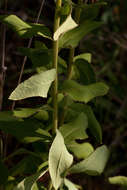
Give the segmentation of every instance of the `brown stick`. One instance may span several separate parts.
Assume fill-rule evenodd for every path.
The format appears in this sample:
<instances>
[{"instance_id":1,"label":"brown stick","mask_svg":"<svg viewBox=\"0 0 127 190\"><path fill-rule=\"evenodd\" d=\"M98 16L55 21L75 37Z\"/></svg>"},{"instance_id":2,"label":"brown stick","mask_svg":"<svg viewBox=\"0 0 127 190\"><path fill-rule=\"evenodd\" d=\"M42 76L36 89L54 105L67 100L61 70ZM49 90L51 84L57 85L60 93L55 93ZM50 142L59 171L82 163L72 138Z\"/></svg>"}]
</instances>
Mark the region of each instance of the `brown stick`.
<instances>
[{"instance_id":1,"label":"brown stick","mask_svg":"<svg viewBox=\"0 0 127 190\"><path fill-rule=\"evenodd\" d=\"M22 78L25 65L27 60L27 56L25 56L23 60L23 61L20 73L18 81L18 85L17 83L18 86L21 82ZM35 24L36 23L38 23L40 17L43 7L45 0L42 0L42 2L37 16ZM27 49L28 48L30 48L32 43L33 38L31 38L28 43ZM11 110L12 108L12 112L13 111L15 107L15 101L13 101L12 106Z\"/></svg>"}]
</instances>

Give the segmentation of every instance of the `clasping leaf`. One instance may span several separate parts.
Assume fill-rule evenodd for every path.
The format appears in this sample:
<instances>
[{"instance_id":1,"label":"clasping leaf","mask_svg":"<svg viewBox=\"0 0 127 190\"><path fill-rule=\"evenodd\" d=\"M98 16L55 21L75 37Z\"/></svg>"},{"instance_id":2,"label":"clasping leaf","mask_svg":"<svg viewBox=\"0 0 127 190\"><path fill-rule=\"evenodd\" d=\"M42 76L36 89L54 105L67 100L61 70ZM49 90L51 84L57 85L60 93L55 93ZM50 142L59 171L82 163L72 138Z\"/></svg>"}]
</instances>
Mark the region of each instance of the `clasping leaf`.
<instances>
[{"instance_id":1,"label":"clasping leaf","mask_svg":"<svg viewBox=\"0 0 127 190\"><path fill-rule=\"evenodd\" d=\"M47 97L47 94L51 84L54 80L56 75L56 70L54 69L50 69L52 70L48 70L44 72L42 72L31 77L27 80L18 85L18 86L11 94L9 98L9 99L14 100L18 100L25 99L25 98L38 96L43 97Z\"/></svg>"},{"instance_id":2,"label":"clasping leaf","mask_svg":"<svg viewBox=\"0 0 127 190\"><path fill-rule=\"evenodd\" d=\"M53 40L54 38L55 42L59 37L60 35L78 26L72 18L70 14L65 21L66 22L63 22L61 26L58 28L54 34Z\"/></svg>"},{"instance_id":3,"label":"clasping leaf","mask_svg":"<svg viewBox=\"0 0 127 190\"><path fill-rule=\"evenodd\" d=\"M70 170L71 173L79 173L83 172L89 175L94 175L92 176L100 175L103 171L106 165L107 161L109 157L109 151L105 145L104 145L100 147L95 150L89 157L73 166Z\"/></svg>"},{"instance_id":4,"label":"clasping leaf","mask_svg":"<svg viewBox=\"0 0 127 190\"><path fill-rule=\"evenodd\" d=\"M62 175L64 174L71 165L73 161L73 156L68 152L64 143L64 140L60 132L57 129L57 134L53 142L49 152L49 171L52 181L54 188L57 190L63 182L64 178Z\"/></svg>"}]
</instances>

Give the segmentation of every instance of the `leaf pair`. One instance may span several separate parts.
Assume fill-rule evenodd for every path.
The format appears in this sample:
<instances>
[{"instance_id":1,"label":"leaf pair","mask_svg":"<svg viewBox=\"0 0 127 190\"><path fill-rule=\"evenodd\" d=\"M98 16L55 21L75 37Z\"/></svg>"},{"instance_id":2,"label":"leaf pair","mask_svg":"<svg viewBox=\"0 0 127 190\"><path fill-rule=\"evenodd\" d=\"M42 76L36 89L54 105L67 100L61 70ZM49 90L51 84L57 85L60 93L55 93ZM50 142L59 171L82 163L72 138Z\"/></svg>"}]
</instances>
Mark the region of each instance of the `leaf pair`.
<instances>
[{"instance_id":1,"label":"leaf pair","mask_svg":"<svg viewBox=\"0 0 127 190\"><path fill-rule=\"evenodd\" d=\"M98 148L86 159L82 161L71 167L71 166L73 162L73 156L68 152L64 143L64 140L60 132L57 129L57 134L53 142L49 152L49 170L53 185L56 190L64 183L64 180L68 172L71 173L77 173L84 172L90 175L100 175L103 171L106 164L109 156L109 152L106 146L104 145Z\"/></svg>"}]
</instances>

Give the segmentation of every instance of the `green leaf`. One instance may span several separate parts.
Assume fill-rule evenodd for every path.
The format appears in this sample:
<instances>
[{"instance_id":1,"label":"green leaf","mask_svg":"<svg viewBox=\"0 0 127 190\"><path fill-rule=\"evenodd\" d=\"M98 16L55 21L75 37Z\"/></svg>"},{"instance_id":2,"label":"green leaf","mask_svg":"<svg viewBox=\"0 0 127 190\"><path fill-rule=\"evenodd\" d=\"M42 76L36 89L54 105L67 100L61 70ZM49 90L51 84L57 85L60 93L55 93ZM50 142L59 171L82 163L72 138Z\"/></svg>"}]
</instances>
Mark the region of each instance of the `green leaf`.
<instances>
[{"instance_id":1,"label":"green leaf","mask_svg":"<svg viewBox=\"0 0 127 190\"><path fill-rule=\"evenodd\" d=\"M85 108L84 113L87 115L88 119L88 126L90 130L90 131L92 134L96 139L98 143L102 143L102 132L101 127L98 121L97 121L93 111L90 106L85 105L84 108Z\"/></svg>"},{"instance_id":2,"label":"green leaf","mask_svg":"<svg viewBox=\"0 0 127 190\"><path fill-rule=\"evenodd\" d=\"M23 37L31 37L35 35L39 35L45 38L47 38L51 40L52 40L52 35L50 31L47 27L42 24L34 23L29 23L29 24L31 27L31 29L28 29L26 33L25 33Z\"/></svg>"},{"instance_id":3,"label":"green leaf","mask_svg":"<svg viewBox=\"0 0 127 190\"><path fill-rule=\"evenodd\" d=\"M44 171L38 172L37 173L33 175L26 178L17 185L13 190L35 190L36 182L39 178L43 176L47 171L48 170Z\"/></svg>"},{"instance_id":4,"label":"green leaf","mask_svg":"<svg viewBox=\"0 0 127 190\"><path fill-rule=\"evenodd\" d=\"M63 2L63 5L60 10L60 15L62 16L65 15L63 16L69 15L72 9L72 5L71 7L70 2Z\"/></svg>"},{"instance_id":5,"label":"green leaf","mask_svg":"<svg viewBox=\"0 0 127 190\"><path fill-rule=\"evenodd\" d=\"M96 83L88 85L83 86L72 80L66 80L63 84L62 88L62 92L63 92L69 95L73 100L82 102L87 103L94 98L98 96L102 96L106 94L107 94L107 93L109 89L107 85L101 82Z\"/></svg>"},{"instance_id":6,"label":"green leaf","mask_svg":"<svg viewBox=\"0 0 127 190\"><path fill-rule=\"evenodd\" d=\"M88 21L90 20L86 21L80 25L80 26L73 29L69 31L62 35L60 39L59 40L59 48L72 47L76 47L80 41L84 36L88 34L95 29L101 26L102 24L103 23L92 21Z\"/></svg>"},{"instance_id":7,"label":"green leaf","mask_svg":"<svg viewBox=\"0 0 127 190\"><path fill-rule=\"evenodd\" d=\"M50 118L49 117L48 112L45 110L41 110L36 114L34 115L34 119L35 118L41 121L43 120L46 121Z\"/></svg>"},{"instance_id":8,"label":"green leaf","mask_svg":"<svg viewBox=\"0 0 127 190\"><path fill-rule=\"evenodd\" d=\"M69 150L73 152L76 157L80 159L84 159L88 157L92 152L93 154L94 149L92 145L89 143L81 143L81 144L74 142L73 141L70 145L69 147L68 145Z\"/></svg>"},{"instance_id":9,"label":"green leaf","mask_svg":"<svg viewBox=\"0 0 127 190\"><path fill-rule=\"evenodd\" d=\"M23 148L20 148L14 152L6 157L5 159L4 157L4 161L6 161L12 158L17 155L19 155L26 154L31 155L38 158L42 157L38 154Z\"/></svg>"},{"instance_id":10,"label":"green leaf","mask_svg":"<svg viewBox=\"0 0 127 190\"><path fill-rule=\"evenodd\" d=\"M13 166L13 167L10 168L9 172L10 176L16 177L17 176L22 176L26 175L25 176L29 174L31 174L31 175L37 171L38 167L41 163L42 162L42 158L40 157L41 158L31 155L25 155L22 160L21 158L20 161L19 160L17 164L16 162Z\"/></svg>"},{"instance_id":11,"label":"green leaf","mask_svg":"<svg viewBox=\"0 0 127 190\"><path fill-rule=\"evenodd\" d=\"M21 108L13 111L15 117L22 118L27 118L33 116L35 118L39 120L48 120L49 116L47 111L42 109L43 108Z\"/></svg>"},{"instance_id":12,"label":"green leaf","mask_svg":"<svg viewBox=\"0 0 127 190\"><path fill-rule=\"evenodd\" d=\"M20 108L18 109L13 111L14 116L20 118L27 118L33 115L38 112L38 109L34 108Z\"/></svg>"},{"instance_id":13,"label":"green leaf","mask_svg":"<svg viewBox=\"0 0 127 190\"><path fill-rule=\"evenodd\" d=\"M5 184L6 184L8 177L9 173L7 168L0 159L0 175L1 173L0 178L0 185Z\"/></svg>"},{"instance_id":14,"label":"green leaf","mask_svg":"<svg viewBox=\"0 0 127 190\"><path fill-rule=\"evenodd\" d=\"M90 106L80 103L74 103L70 105L69 106L67 116L71 115L72 118L74 118L78 116L80 112L81 114L82 112L85 113L88 119L88 127L90 130L91 134L95 137L97 142L100 143L102 143L102 132L101 127L95 116L93 111Z\"/></svg>"},{"instance_id":15,"label":"green leaf","mask_svg":"<svg viewBox=\"0 0 127 190\"><path fill-rule=\"evenodd\" d=\"M17 121L17 118L13 116L13 112L9 111L4 111L0 112L0 122L3 121L7 121L9 122L13 121Z\"/></svg>"},{"instance_id":16,"label":"green leaf","mask_svg":"<svg viewBox=\"0 0 127 190\"><path fill-rule=\"evenodd\" d=\"M113 176L115 177L110 177L108 178L109 182L109 183L117 185L127 186L127 177L123 176Z\"/></svg>"},{"instance_id":17,"label":"green leaf","mask_svg":"<svg viewBox=\"0 0 127 190\"><path fill-rule=\"evenodd\" d=\"M95 150L89 157L73 166L72 167L71 169L70 167L70 172L73 173L81 173L83 172L89 175L93 175L94 176L99 175L103 172L109 157L109 152L106 146L104 145L100 147Z\"/></svg>"},{"instance_id":18,"label":"green leaf","mask_svg":"<svg viewBox=\"0 0 127 190\"><path fill-rule=\"evenodd\" d=\"M9 99L14 100L19 100L24 99L30 97L38 96L43 97L47 97L47 95L49 88L51 84L54 80L55 79L56 71L55 69L52 69L44 72L42 72L31 77L25 81L18 85L18 86L11 94L9 98Z\"/></svg>"},{"instance_id":19,"label":"green leaf","mask_svg":"<svg viewBox=\"0 0 127 190\"><path fill-rule=\"evenodd\" d=\"M17 139L22 141L26 143L29 143L37 141L46 141L50 139L51 138L50 134L46 131L42 129L42 127L43 125L39 122L33 119L29 119L24 121L17 119L16 119L12 115L12 120L10 120L6 119L6 113L5 115L6 111L5 113L4 111L5 117L1 118L0 121L0 129L6 133L10 134L17 138ZM3 114L1 111L0 116L0 117L4 115ZM14 121L13 119L14 118Z\"/></svg>"},{"instance_id":20,"label":"green leaf","mask_svg":"<svg viewBox=\"0 0 127 190\"><path fill-rule=\"evenodd\" d=\"M71 165L73 161L73 156L68 152L64 143L64 140L60 132L57 129L57 134L53 142L49 152L49 171L52 181L54 188L57 190L63 182L63 178L64 179L62 176L67 170Z\"/></svg>"},{"instance_id":21,"label":"green leaf","mask_svg":"<svg viewBox=\"0 0 127 190\"><path fill-rule=\"evenodd\" d=\"M82 83L80 84L84 84L87 85L93 83L97 82L96 81L96 77L93 69L91 64L90 64L86 61L84 60L86 59L76 59L75 63L74 64L78 70L79 72L79 77L78 77L80 82Z\"/></svg>"},{"instance_id":22,"label":"green leaf","mask_svg":"<svg viewBox=\"0 0 127 190\"><path fill-rule=\"evenodd\" d=\"M69 189L67 190L78 190L78 189L75 185L74 183L73 183L69 180L65 178L64 181L65 186Z\"/></svg>"},{"instance_id":23,"label":"green leaf","mask_svg":"<svg viewBox=\"0 0 127 190\"><path fill-rule=\"evenodd\" d=\"M58 38L59 38L61 34L65 33L70 30L78 26L72 18L70 14L67 18L55 32L53 37L54 41L58 40Z\"/></svg>"},{"instance_id":24,"label":"green leaf","mask_svg":"<svg viewBox=\"0 0 127 190\"><path fill-rule=\"evenodd\" d=\"M83 22L85 20L89 20L87 19L91 20L95 19L98 15L100 10L100 7L107 5L107 3L105 2L96 2L98 3L88 4L84 4L84 3L80 6L79 4L79 6L82 10L80 18L80 22Z\"/></svg>"},{"instance_id":25,"label":"green leaf","mask_svg":"<svg viewBox=\"0 0 127 190\"><path fill-rule=\"evenodd\" d=\"M20 36L25 38L29 38L37 34L47 38L52 39L51 36L51 34L48 28L41 24L29 24L25 22L21 19L15 15L3 15L1 16L0 17L0 21L6 24L10 27Z\"/></svg>"},{"instance_id":26,"label":"green leaf","mask_svg":"<svg viewBox=\"0 0 127 190\"><path fill-rule=\"evenodd\" d=\"M79 114L79 116L71 122L66 124L62 125L59 129L63 136L65 141L65 144L70 145L71 142L77 139L84 139L88 138L88 137L85 131L88 126L88 123L86 115L84 113L80 113L82 114Z\"/></svg>"},{"instance_id":27,"label":"green leaf","mask_svg":"<svg viewBox=\"0 0 127 190\"><path fill-rule=\"evenodd\" d=\"M75 56L73 61L75 62L75 61L79 59L83 59L89 63L91 63L92 55L89 53L82 53L82 54Z\"/></svg>"},{"instance_id":28,"label":"green leaf","mask_svg":"<svg viewBox=\"0 0 127 190\"><path fill-rule=\"evenodd\" d=\"M35 48L24 48L22 47L17 49L22 53L20 54L22 54L26 56L28 56L28 57L32 62L32 66L35 70L38 67L43 67L41 66L48 68L49 64L50 66L52 62L52 50L48 49L46 49L46 48L42 46L43 47Z\"/></svg>"}]
</instances>

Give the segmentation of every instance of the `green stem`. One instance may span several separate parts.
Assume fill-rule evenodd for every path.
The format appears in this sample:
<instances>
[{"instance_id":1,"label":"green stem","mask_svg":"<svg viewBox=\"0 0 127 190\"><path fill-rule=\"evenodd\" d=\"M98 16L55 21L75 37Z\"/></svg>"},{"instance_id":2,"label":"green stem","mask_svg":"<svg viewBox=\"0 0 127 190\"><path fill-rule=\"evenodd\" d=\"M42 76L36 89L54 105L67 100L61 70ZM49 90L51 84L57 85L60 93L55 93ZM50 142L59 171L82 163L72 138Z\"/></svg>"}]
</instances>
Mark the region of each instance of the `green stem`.
<instances>
[{"instance_id":1,"label":"green stem","mask_svg":"<svg viewBox=\"0 0 127 190\"><path fill-rule=\"evenodd\" d=\"M67 80L70 80L72 78L73 64L73 60L75 53L75 48L70 48L69 55L68 65L67 74ZM64 106L62 114L61 115L60 124L61 126L64 122L65 117L67 112L68 96L66 96L65 99L65 106ZM81 12L81 8L77 7L75 11L75 15L74 18L77 23L79 23ZM83 3L83 0L78 0L78 5L79 5Z\"/></svg>"},{"instance_id":2,"label":"green stem","mask_svg":"<svg viewBox=\"0 0 127 190\"><path fill-rule=\"evenodd\" d=\"M57 103L58 103L57 99L58 89L58 48L59 38L58 40L53 42L53 68L57 69L56 70L56 76L55 80L53 84L53 106L54 110L53 117L53 133L55 133L58 127L58 107ZM61 0L57 0L56 3L55 19L54 20L54 32L58 29L60 22L60 16L58 15L58 11L62 4L62 1Z\"/></svg>"},{"instance_id":3,"label":"green stem","mask_svg":"<svg viewBox=\"0 0 127 190\"><path fill-rule=\"evenodd\" d=\"M68 64L69 62L68 66L67 77L67 79L71 79L72 75L73 64L73 60L75 52L75 48L70 48L69 55L69 59Z\"/></svg>"},{"instance_id":4,"label":"green stem","mask_svg":"<svg viewBox=\"0 0 127 190\"><path fill-rule=\"evenodd\" d=\"M68 67L67 79L71 79L72 75L73 64L73 60L75 52L75 48L70 48L69 56ZM81 8L79 7L77 7L75 11L75 15L74 18L77 23L79 23L81 12ZM82 4L83 2L83 0L78 0L78 5Z\"/></svg>"}]
</instances>

